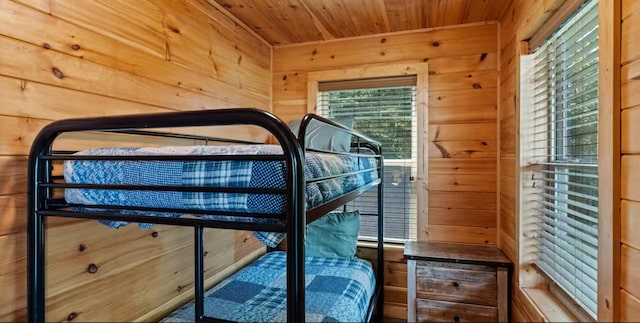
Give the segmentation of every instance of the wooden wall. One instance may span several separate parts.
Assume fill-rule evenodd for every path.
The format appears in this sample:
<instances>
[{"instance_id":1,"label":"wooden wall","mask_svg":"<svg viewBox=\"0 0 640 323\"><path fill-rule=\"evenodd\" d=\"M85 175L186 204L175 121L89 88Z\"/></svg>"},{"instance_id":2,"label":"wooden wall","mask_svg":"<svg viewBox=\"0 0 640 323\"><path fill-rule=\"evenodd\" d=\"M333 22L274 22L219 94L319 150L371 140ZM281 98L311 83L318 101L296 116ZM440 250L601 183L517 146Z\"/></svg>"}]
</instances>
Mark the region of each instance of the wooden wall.
<instances>
[{"instance_id":1,"label":"wooden wall","mask_svg":"<svg viewBox=\"0 0 640 323\"><path fill-rule=\"evenodd\" d=\"M518 213L519 171L519 99L520 70L519 55L527 52L522 42L530 37L562 4L563 0L545 1L513 0L501 19L500 24L500 61L499 65L500 75L498 114L499 118L499 138L500 142L499 157L499 218L498 245L513 262L516 266L513 284L512 317L513 321L528 322L540 321L541 316L532 306L532 302L528 296L520 291L519 282L521 271L529 271L529 268L520 268L519 254L520 240Z\"/></svg>"},{"instance_id":2,"label":"wooden wall","mask_svg":"<svg viewBox=\"0 0 640 323\"><path fill-rule=\"evenodd\" d=\"M429 67L428 94L428 130L419 140L428 141L429 148L421 158L428 158L429 171L428 180L428 219L419 219L418 223L428 224L418 229L419 239L425 240L496 245L496 154L498 145L496 123L497 81L497 24L478 24L438 30L424 30L416 32L387 34L289 46L274 47L273 60L273 112L287 121L304 115L307 111L307 73L377 65L428 62ZM406 317L406 264L399 262L388 265L385 314L394 317Z\"/></svg>"},{"instance_id":3,"label":"wooden wall","mask_svg":"<svg viewBox=\"0 0 640 323\"><path fill-rule=\"evenodd\" d=\"M385 246L384 257L385 261L384 266L385 283L384 290L384 317L402 319L406 320L407 314L407 266L404 257L404 249L402 245L396 246ZM357 257L368 260L372 263L374 270L377 268L377 248L373 244L370 246L359 246L356 253Z\"/></svg>"},{"instance_id":4,"label":"wooden wall","mask_svg":"<svg viewBox=\"0 0 640 323\"><path fill-rule=\"evenodd\" d=\"M2 0L0 4L0 154L0 284L0 321L25 321L26 263L25 225L26 221L26 156L36 133L50 121L64 118L246 106L270 110L271 76L270 65L271 47L202 0L98 0L94 1ZM47 245L48 305L48 321L131 321L139 319L153 319L162 314L162 306L189 296L192 279L192 242L191 229L161 226L144 231L132 225L115 231L93 221L51 220L48 225ZM223 230L207 230L207 276L211 277L259 247L248 233ZM79 149L95 141L89 136L69 141L62 148ZM264 133L253 131L242 131L242 138L263 139ZM87 273L92 264L97 273Z\"/></svg>"},{"instance_id":5,"label":"wooden wall","mask_svg":"<svg viewBox=\"0 0 640 323\"><path fill-rule=\"evenodd\" d=\"M600 253L607 261L600 261L599 280L603 288L599 292L599 321L640 321L640 275L632 269L640 265L640 244L636 231L640 224L640 198L638 184L640 169L640 134L635 126L640 118L640 63L640 1L636 0L601 1L600 16L600 74L600 107L603 112L600 129L610 132L600 137L602 145L612 145L616 147L601 147L601 161L606 168L605 173L614 174L613 178L603 178L600 185L606 190L605 198L615 197L614 201L599 201L607 206L601 209L600 244L610 245L609 252ZM501 19L500 34L501 59L500 66L500 142L500 218L499 245L514 262L518 261L519 246L517 210L518 174L518 147L519 55L526 51L521 44L562 5L564 1L537 1L515 0ZM532 306L531 295L524 294L518 285L518 275L527 275L527 268L521 268L516 274L513 308L513 321L539 321L546 318ZM520 277L520 282L526 281L525 277ZM621 198L617 198L618 186ZM614 110L621 109L621 114Z\"/></svg>"},{"instance_id":6,"label":"wooden wall","mask_svg":"<svg viewBox=\"0 0 640 323\"><path fill-rule=\"evenodd\" d=\"M500 161L499 192L499 245L511 260L517 263L518 256L518 238L517 201L519 165L518 157L519 99L519 55L524 52L522 42L530 37L555 11L564 0L546 1L538 1L514 0L500 21L500 67L499 130L500 146L499 155Z\"/></svg>"},{"instance_id":7,"label":"wooden wall","mask_svg":"<svg viewBox=\"0 0 640 323\"><path fill-rule=\"evenodd\" d=\"M636 269L640 264L640 238L638 234L638 228L640 228L640 130L637 126L640 122L640 0L622 0L621 45L621 109L621 151L622 155L621 164L621 237L620 264L621 268L620 279L620 321L640 322L640 273Z\"/></svg>"}]
</instances>

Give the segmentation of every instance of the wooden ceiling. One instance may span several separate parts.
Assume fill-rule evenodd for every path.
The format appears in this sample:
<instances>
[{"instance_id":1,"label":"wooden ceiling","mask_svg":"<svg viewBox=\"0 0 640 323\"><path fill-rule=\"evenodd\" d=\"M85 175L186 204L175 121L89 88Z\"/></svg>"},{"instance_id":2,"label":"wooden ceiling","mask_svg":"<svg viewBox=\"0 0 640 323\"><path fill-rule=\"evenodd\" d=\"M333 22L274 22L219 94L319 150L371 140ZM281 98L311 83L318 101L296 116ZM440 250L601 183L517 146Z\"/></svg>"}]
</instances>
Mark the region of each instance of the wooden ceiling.
<instances>
[{"instance_id":1,"label":"wooden ceiling","mask_svg":"<svg viewBox=\"0 0 640 323\"><path fill-rule=\"evenodd\" d=\"M206 0L216 7L225 9L273 45L283 45L348 37L442 26L498 20L512 0Z\"/></svg>"}]
</instances>

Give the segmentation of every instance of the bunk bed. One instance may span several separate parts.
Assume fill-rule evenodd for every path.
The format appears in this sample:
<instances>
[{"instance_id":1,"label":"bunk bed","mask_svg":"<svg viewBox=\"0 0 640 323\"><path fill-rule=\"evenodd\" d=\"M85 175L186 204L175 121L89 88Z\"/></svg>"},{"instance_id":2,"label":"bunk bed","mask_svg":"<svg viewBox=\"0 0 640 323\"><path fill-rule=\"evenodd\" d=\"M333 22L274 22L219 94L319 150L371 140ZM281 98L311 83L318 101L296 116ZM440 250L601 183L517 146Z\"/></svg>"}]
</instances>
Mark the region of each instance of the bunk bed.
<instances>
[{"instance_id":1,"label":"bunk bed","mask_svg":"<svg viewBox=\"0 0 640 323\"><path fill-rule=\"evenodd\" d=\"M313 297L336 297L330 293L305 291L305 269L325 266L330 259L305 257L305 232L307 225L370 190L377 189L378 236L376 277L371 278L371 293L358 302L367 310L362 320L370 320L375 307L377 315L382 315L383 250L382 181L382 158L380 144L336 122L311 114L302 118L297 135L278 118L267 112L251 108L225 109L62 120L48 124L36 137L30 153L28 182L28 318L30 322L45 322L45 219L51 217L94 219L115 228L133 221L141 226L159 224L194 227L194 301L192 322L242 320L237 317L205 316L203 228L220 228L255 231L268 241L276 236L275 244L286 234L286 252L269 252L239 274L287 265L284 271L271 275L285 281L284 302L277 303L282 312L267 319L305 322L306 295ZM133 137L157 137L188 140L203 144L189 147L154 147L99 149L82 151L54 150L54 142L60 135L80 132L123 134ZM247 125L262 127L275 139L276 145L179 133L174 129L211 126ZM347 150L315 146L308 142L318 125L346 134L350 144ZM332 165L349 160L354 164L338 171L316 172L317 164L327 157ZM194 180L186 182L174 181L169 177L177 171L174 164L192 170ZM248 172L270 179L260 183L250 180L234 182L229 175ZM338 267L352 261L362 268L372 265L356 259L334 259ZM52 174L53 165L64 164L64 176ZM152 170L135 181L126 174ZM323 313L315 313L310 318L323 320ZM208 181L203 178L222 178L222 181ZM268 208L257 202L267 200ZM126 178L114 181L115 174ZM241 201L227 202L239 196ZM239 163L245 166L240 170L235 167ZM338 187L337 182L351 184ZM126 169L131 164L139 168ZM59 198L62 190L66 198ZM259 322L260 317L251 317Z\"/></svg>"}]
</instances>

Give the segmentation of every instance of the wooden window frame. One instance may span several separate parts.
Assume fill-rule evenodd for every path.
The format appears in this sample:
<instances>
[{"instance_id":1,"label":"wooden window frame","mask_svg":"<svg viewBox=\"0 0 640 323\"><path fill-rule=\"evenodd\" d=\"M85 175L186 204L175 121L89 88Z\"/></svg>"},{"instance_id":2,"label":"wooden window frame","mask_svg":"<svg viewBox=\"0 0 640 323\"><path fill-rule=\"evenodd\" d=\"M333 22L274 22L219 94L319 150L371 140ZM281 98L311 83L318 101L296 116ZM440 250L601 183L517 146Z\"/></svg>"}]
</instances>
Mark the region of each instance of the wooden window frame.
<instances>
[{"instance_id":1,"label":"wooden window frame","mask_svg":"<svg viewBox=\"0 0 640 323\"><path fill-rule=\"evenodd\" d=\"M350 68L309 72L307 76L307 113L317 113L317 106L318 84L322 82L390 77L412 75L417 76L416 89L417 129L418 156L417 161L417 228L417 240L427 240L428 209L428 157L428 138L426 132L428 128L428 63L393 64L381 65L367 65Z\"/></svg>"},{"instance_id":2,"label":"wooden window frame","mask_svg":"<svg viewBox=\"0 0 640 323\"><path fill-rule=\"evenodd\" d=\"M620 143L621 129L621 2L600 0L599 5L599 147L599 216L598 301L598 322L614 322L620 320L620 243L621 167L621 147Z\"/></svg>"},{"instance_id":3,"label":"wooden window frame","mask_svg":"<svg viewBox=\"0 0 640 323\"><path fill-rule=\"evenodd\" d=\"M598 149L599 159L599 179L598 274L598 305L597 322L615 322L620 320L620 248L621 160L620 144L621 132L621 75L621 3L617 1L599 1L599 99L599 145ZM521 288L517 293L524 293L525 297L537 304L542 303L551 304L550 295L545 292L543 297L528 295L528 291L547 290L547 281L538 273L523 262L522 255L526 252L522 248L522 239L518 239L520 247L518 261L519 261L518 282ZM546 40L544 28L555 30L564 19L560 20L559 15L565 15L565 20L568 15L564 12L552 17L549 24L535 33L529 42L523 41L518 48L517 56L529 53L529 49L537 39ZM553 313L543 311L542 317L551 318ZM519 236L523 237L524 229L521 222L519 228ZM517 158L520 170L524 167L519 158ZM521 209L523 205L521 200L517 208ZM517 89L522 96L520 83ZM583 0L568 0L575 3ZM521 73L521 65L516 69Z\"/></svg>"}]
</instances>

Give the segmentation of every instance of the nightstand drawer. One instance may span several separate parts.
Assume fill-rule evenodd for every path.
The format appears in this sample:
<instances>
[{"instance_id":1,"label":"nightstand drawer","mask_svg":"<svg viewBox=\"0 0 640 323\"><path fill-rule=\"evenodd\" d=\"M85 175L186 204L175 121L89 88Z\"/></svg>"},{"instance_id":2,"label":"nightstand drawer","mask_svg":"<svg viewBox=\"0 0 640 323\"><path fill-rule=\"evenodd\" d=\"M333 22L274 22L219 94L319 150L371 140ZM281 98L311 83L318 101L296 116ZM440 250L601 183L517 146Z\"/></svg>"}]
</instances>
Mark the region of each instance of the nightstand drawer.
<instances>
[{"instance_id":1,"label":"nightstand drawer","mask_svg":"<svg viewBox=\"0 0 640 323\"><path fill-rule=\"evenodd\" d=\"M416 291L417 297L446 301L460 302L493 306L497 306L497 278L496 269L488 266L426 261L418 261L416 268Z\"/></svg>"},{"instance_id":2,"label":"nightstand drawer","mask_svg":"<svg viewBox=\"0 0 640 323\"><path fill-rule=\"evenodd\" d=\"M498 310L496 307L459 303L422 299L418 298L416 301L417 322L498 322Z\"/></svg>"}]
</instances>

